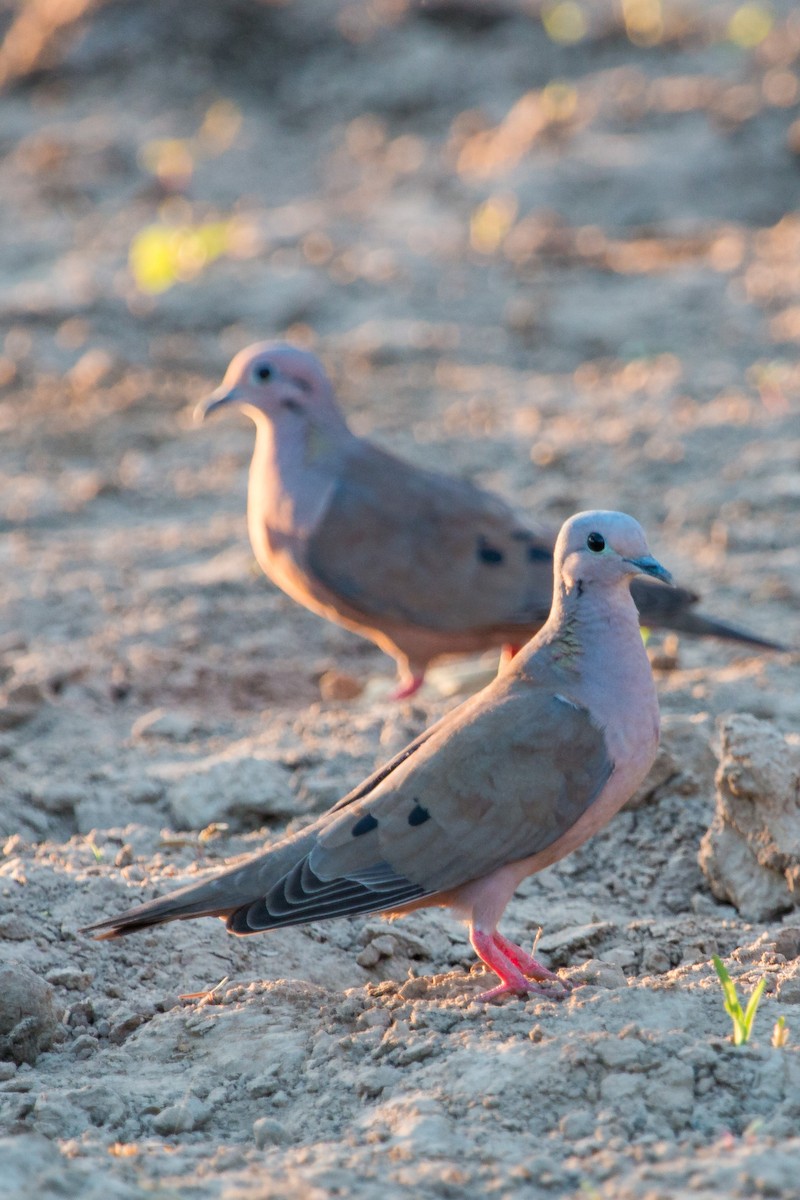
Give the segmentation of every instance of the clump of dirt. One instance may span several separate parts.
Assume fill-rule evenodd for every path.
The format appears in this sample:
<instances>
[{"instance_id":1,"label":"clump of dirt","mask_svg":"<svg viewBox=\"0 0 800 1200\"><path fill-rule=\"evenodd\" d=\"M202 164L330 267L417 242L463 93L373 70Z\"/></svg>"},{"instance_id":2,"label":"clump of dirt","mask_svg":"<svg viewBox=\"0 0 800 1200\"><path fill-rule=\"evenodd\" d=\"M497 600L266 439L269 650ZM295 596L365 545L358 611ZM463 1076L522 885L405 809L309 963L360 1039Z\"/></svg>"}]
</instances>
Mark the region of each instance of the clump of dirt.
<instances>
[{"instance_id":1,"label":"clump of dirt","mask_svg":"<svg viewBox=\"0 0 800 1200\"><path fill-rule=\"evenodd\" d=\"M745 918L763 921L791 910L797 904L800 875L800 746L789 742L775 726L746 714L737 714L722 721L720 766L716 776L717 800L714 821L701 842L699 862L715 896L734 905Z\"/></svg>"},{"instance_id":2,"label":"clump of dirt","mask_svg":"<svg viewBox=\"0 0 800 1200\"><path fill-rule=\"evenodd\" d=\"M485 986L460 925L432 910L390 924L372 916L236 940L217 921L182 922L114 943L94 944L78 928L252 853L325 809L442 714L495 663L444 664L410 705L391 704L392 665L370 645L304 611L269 586L251 560L243 508L253 430L234 418L195 428L189 414L242 345L274 335L311 346L323 357L354 429L418 463L460 474L511 499L528 521L552 526L580 508L622 508L642 520L655 554L720 617L797 646L800 554L796 533L798 433L797 21L793 6L650 4L646 29L630 26L634 5L410 4L357 0L108 2L65 6L19 1L5 23L35 32L30 45L5 45L0 202L11 218L0 229L0 831L0 938L9 980L0 1014L11 1040L0 1062L0 1195L72 1198L399 1196L768 1196L795 1192L800 1081L800 938L795 911L755 917L716 896L698 865L698 846L713 822L715 862L732 837L785 894L795 839L789 778L800 714L799 658L686 638L652 645L665 731L654 775L605 831L562 863L523 884L504 919L508 935L528 945L579 984L563 1004L538 997L486 1009L474 999ZM767 978L750 1046L734 1049L711 954L723 955L742 997ZM715 724L724 718L723 826L715 822ZM786 1016L788 1044L771 1044L777 1016Z\"/></svg>"}]
</instances>

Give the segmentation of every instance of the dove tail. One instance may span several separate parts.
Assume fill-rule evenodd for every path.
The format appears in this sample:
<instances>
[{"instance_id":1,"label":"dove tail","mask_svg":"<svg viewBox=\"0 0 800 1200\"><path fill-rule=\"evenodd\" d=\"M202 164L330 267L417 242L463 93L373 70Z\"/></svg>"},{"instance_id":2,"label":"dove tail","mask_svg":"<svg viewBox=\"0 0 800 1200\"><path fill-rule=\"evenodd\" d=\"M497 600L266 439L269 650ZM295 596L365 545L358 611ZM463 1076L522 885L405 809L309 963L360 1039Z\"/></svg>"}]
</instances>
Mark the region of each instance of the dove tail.
<instances>
[{"instance_id":1,"label":"dove tail","mask_svg":"<svg viewBox=\"0 0 800 1200\"><path fill-rule=\"evenodd\" d=\"M225 871L128 910L119 915L85 926L80 932L92 934L96 940L113 939L168 922L210 916L228 918L243 906L253 905L307 854L315 842L315 827L311 826L281 841L262 854L256 855Z\"/></svg>"},{"instance_id":2,"label":"dove tail","mask_svg":"<svg viewBox=\"0 0 800 1200\"><path fill-rule=\"evenodd\" d=\"M131 909L115 918L110 918L81 928L79 932L92 934L96 940L108 940L127 935L154 926L173 921L209 916L227 917L232 910L228 908L220 908L218 901L214 904L211 897L199 898L193 901L188 896L184 902L180 902L181 891L172 895L154 900ZM186 891L200 890L193 888Z\"/></svg>"},{"instance_id":3,"label":"dove tail","mask_svg":"<svg viewBox=\"0 0 800 1200\"><path fill-rule=\"evenodd\" d=\"M762 637L738 626L687 609L677 620L668 623L668 627L678 631L700 636L708 636L763 649L788 652L790 647L782 643Z\"/></svg>"},{"instance_id":4,"label":"dove tail","mask_svg":"<svg viewBox=\"0 0 800 1200\"><path fill-rule=\"evenodd\" d=\"M769 650L786 651L790 648L775 641L760 636L740 627L696 611L694 606L699 598L696 593L682 587L671 587L650 580L638 579L633 581L631 591L639 612L641 624L649 628L670 630L702 637L713 637Z\"/></svg>"}]
</instances>

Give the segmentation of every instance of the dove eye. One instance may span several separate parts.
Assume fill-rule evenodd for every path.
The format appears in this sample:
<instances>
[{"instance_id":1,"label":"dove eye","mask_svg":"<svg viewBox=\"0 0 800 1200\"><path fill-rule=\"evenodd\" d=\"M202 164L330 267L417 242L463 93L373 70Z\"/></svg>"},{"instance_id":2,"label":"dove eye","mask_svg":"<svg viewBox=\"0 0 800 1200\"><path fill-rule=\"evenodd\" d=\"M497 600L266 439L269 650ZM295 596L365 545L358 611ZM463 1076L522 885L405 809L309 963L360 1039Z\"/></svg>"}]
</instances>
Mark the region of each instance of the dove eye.
<instances>
[{"instance_id":1,"label":"dove eye","mask_svg":"<svg viewBox=\"0 0 800 1200\"><path fill-rule=\"evenodd\" d=\"M592 532L588 535L586 544L589 550L595 553L600 553L605 549L606 543L602 535L596 532Z\"/></svg>"},{"instance_id":2,"label":"dove eye","mask_svg":"<svg viewBox=\"0 0 800 1200\"><path fill-rule=\"evenodd\" d=\"M267 362L256 366L254 370L254 376L257 381L261 383L268 382L272 377L273 371L271 367Z\"/></svg>"}]
</instances>

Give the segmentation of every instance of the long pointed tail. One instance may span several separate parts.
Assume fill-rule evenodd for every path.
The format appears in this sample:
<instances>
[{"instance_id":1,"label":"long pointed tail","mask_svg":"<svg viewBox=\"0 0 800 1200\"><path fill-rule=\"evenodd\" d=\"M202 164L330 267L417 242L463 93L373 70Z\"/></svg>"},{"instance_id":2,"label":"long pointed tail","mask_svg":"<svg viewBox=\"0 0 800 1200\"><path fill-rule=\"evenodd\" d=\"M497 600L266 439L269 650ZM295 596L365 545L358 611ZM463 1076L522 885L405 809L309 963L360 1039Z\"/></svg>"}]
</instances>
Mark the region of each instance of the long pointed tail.
<instances>
[{"instance_id":1,"label":"long pointed tail","mask_svg":"<svg viewBox=\"0 0 800 1200\"><path fill-rule=\"evenodd\" d=\"M316 835L312 826L275 845L262 854L248 858L237 866L128 910L119 915L86 926L79 931L93 934L97 940L113 939L167 922L210 916L227 918L237 910L258 900L312 848Z\"/></svg>"},{"instance_id":2,"label":"long pointed tail","mask_svg":"<svg viewBox=\"0 0 800 1200\"><path fill-rule=\"evenodd\" d=\"M674 588L644 580L634 580L631 590L643 625L659 629L666 629L697 636L708 636L770 650L789 651L791 647L750 632L750 631L696 611L694 607L699 597L687 589L678 587Z\"/></svg>"}]
</instances>

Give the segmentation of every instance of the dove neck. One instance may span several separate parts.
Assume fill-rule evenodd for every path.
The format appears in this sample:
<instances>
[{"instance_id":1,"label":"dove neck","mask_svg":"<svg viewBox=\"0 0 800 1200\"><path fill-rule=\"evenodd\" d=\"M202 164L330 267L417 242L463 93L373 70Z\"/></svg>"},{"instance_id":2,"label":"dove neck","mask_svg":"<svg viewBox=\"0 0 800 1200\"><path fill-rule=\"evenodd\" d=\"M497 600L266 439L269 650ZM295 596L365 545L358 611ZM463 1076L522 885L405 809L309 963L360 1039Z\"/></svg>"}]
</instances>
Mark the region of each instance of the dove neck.
<instances>
[{"instance_id":1,"label":"dove neck","mask_svg":"<svg viewBox=\"0 0 800 1200\"><path fill-rule=\"evenodd\" d=\"M256 422L256 439L250 474L249 506L254 518L265 521L270 528L298 534L313 528L322 515L353 436L342 421L341 428L326 428L289 412L283 422L270 421L262 415Z\"/></svg>"},{"instance_id":2,"label":"dove neck","mask_svg":"<svg viewBox=\"0 0 800 1200\"><path fill-rule=\"evenodd\" d=\"M639 631L638 613L630 593L628 578L613 583L577 579L563 582L555 590L551 613L542 633L551 644L554 660L562 667L584 672L589 660L602 662L604 672L620 670L624 673L640 660L649 667Z\"/></svg>"},{"instance_id":3,"label":"dove neck","mask_svg":"<svg viewBox=\"0 0 800 1200\"><path fill-rule=\"evenodd\" d=\"M617 627L628 630L633 626L638 628L638 614L630 590L630 578L621 578L615 582L580 579L562 581L555 591L548 625L558 628L565 625L578 626L582 629Z\"/></svg>"}]
</instances>

